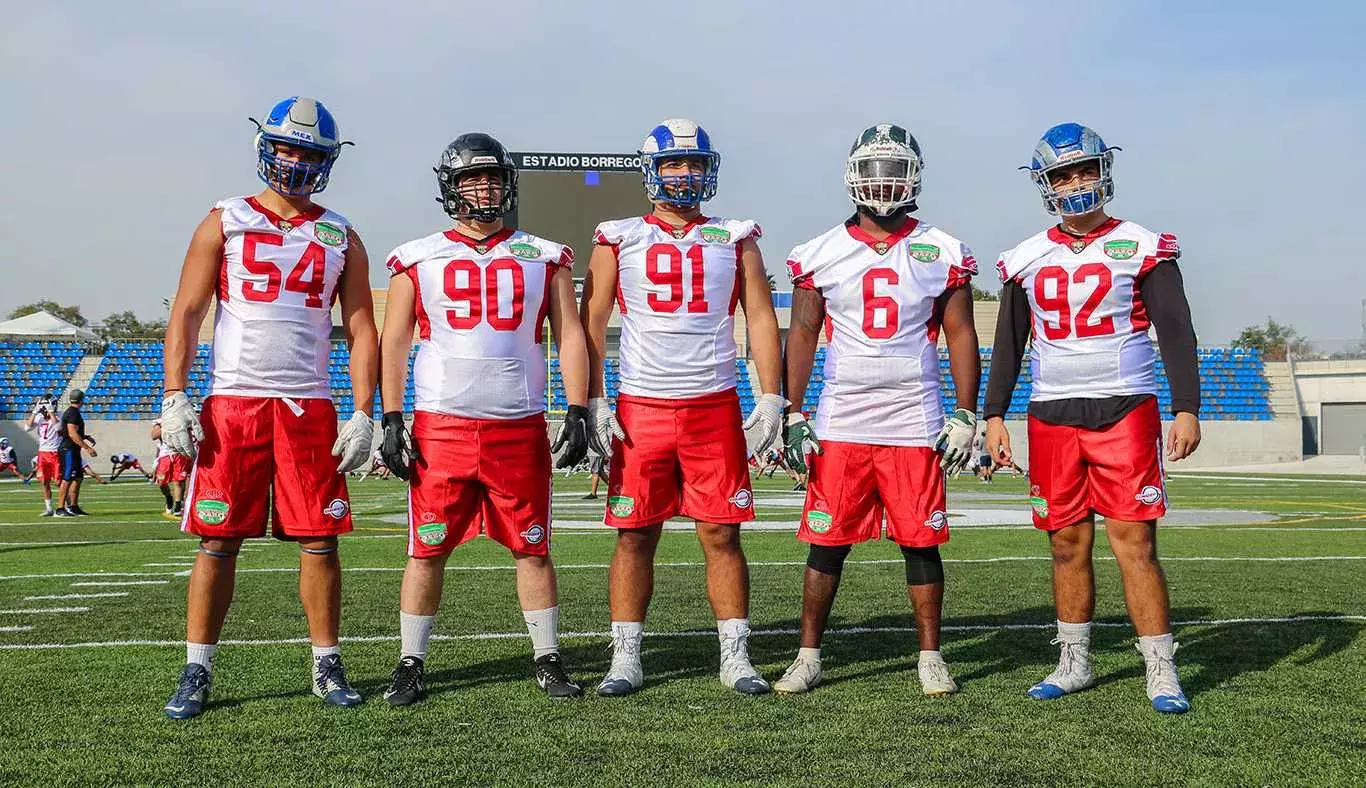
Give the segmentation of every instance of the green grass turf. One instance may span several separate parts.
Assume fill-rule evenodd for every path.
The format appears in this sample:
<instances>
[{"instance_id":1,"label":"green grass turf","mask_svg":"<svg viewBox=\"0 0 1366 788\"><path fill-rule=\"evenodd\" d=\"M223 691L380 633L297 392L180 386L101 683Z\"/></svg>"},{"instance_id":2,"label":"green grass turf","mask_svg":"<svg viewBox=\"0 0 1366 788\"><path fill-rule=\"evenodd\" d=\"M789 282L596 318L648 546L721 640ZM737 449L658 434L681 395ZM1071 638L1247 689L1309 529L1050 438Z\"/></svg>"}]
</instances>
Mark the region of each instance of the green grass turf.
<instances>
[{"instance_id":1,"label":"green grass turf","mask_svg":"<svg viewBox=\"0 0 1366 788\"><path fill-rule=\"evenodd\" d=\"M0 783L471 784L984 784L1362 784L1366 769L1366 485L1305 480L1231 481L1180 477L1170 484L1174 507L1229 510L1204 526L1164 528L1160 537L1177 621L1177 628L1180 670L1195 710L1178 718L1150 711L1114 561L1098 561L1099 623L1094 642L1098 687L1047 705L1027 699L1023 690L1050 671L1055 655L1046 538L1029 528L957 528L944 551L948 581L944 652L963 689L953 698L923 698L915 678L912 622L895 545L880 541L853 551L831 627L892 630L832 632L824 647L827 684L808 696L743 698L716 680L717 649L696 539L688 532L665 533L658 572L646 643L647 687L629 699L550 703L535 689L507 553L481 538L455 552L447 586L429 666L430 697L417 708L392 709L377 696L397 656L397 602L405 539L392 517L404 510L401 484L374 480L351 484L358 531L344 542L344 638L349 675L370 701L353 711L325 707L308 693L308 647L298 643L223 645L215 665L215 692L204 717L176 724L160 714L183 660L184 575L196 543L159 518L160 495L137 480L86 488L83 504L97 516L76 521L40 520L35 489L0 483L0 610L85 606L85 613L0 613L0 627L32 626L0 635ZM586 687L599 679L609 660L605 581L613 537L602 527L560 531L555 538L564 632L565 657ZM305 636L292 546L264 540L248 545L224 639L275 641ZM752 564L752 619L758 631L796 628L805 549L787 532L750 531L743 542ZM1012 508L1027 516L1023 482L1005 478L988 488L968 478L950 485L951 508ZM754 636L752 655L770 679L779 676L795 653L796 635L782 632ZM793 522L799 514L787 485L763 480L757 500L764 519ZM572 495L555 499L560 520L593 520L602 511ZM172 643L15 651L5 645L100 643L124 640ZM27 596L125 592L123 597L26 601ZM137 580L160 584L73 587L72 583ZM583 491L582 477L556 483L559 492ZM1256 522L1245 511L1277 513L1276 523ZM1331 560L1248 561L1289 556Z\"/></svg>"}]
</instances>

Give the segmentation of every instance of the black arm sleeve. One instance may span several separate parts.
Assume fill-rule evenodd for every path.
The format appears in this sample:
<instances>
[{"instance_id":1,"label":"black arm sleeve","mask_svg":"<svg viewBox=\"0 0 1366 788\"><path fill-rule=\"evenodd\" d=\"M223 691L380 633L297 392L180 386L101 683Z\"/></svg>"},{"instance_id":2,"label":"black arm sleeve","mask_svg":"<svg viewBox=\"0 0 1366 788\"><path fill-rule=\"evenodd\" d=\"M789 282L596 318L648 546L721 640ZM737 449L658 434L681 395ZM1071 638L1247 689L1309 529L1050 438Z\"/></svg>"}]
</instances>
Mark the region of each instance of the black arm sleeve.
<instances>
[{"instance_id":1,"label":"black arm sleeve","mask_svg":"<svg viewBox=\"0 0 1366 788\"><path fill-rule=\"evenodd\" d=\"M1003 285L984 405L983 418L1004 417L1009 407L1020 372L1020 368L1030 331L1030 309L1026 294L1018 283L1011 281Z\"/></svg>"},{"instance_id":2,"label":"black arm sleeve","mask_svg":"<svg viewBox=\"0 0 1366 788\"><path fill-rule=\"evenodd\" d=\"M1158 264L1140 283L1140 293L1149 316L1156 329L1159 350L1165 366L1170 388L1173 413L1188 412L1198 417L1201 400L1196 338L1180 269L1173 261Z\"/></svg>"}]
</instances>

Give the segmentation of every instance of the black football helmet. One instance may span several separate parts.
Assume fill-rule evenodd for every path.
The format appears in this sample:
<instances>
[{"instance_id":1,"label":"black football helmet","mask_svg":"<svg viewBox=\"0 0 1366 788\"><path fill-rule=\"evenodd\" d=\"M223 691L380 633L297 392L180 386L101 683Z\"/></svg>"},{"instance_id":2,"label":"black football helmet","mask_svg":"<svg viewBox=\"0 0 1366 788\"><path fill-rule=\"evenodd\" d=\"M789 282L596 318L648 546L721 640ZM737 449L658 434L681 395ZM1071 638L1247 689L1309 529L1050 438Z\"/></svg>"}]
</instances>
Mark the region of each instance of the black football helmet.
<instances>
[{"instance_id":1,"label":"black football helmet","mask_svg":"<svg viewBox=\"0 0 1366 788\"><path fill-rule=\"evenodd\" d=\"M439 199L446 213L454 219L471 218L483 222L491 222L514 211L517 205L518 177L515 163L503 145L490 135L478 132L462 134L445 148L434 170L438 177ZM460 176L468 173L488 170L501 173L502 195L499 204L491 206L476 206L459 194L458 183Z\"/></svg>"}]
</instances>

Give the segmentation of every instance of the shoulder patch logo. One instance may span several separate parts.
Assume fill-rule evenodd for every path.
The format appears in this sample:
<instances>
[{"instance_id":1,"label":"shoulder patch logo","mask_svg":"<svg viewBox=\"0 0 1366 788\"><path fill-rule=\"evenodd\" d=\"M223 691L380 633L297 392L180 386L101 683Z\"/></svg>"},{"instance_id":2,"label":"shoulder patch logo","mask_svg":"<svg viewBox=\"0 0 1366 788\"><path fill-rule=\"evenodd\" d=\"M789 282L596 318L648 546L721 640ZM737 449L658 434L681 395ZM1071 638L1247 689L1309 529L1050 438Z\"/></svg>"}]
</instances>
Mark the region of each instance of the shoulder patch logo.
<instances>
[{"instance_id":1,"label":"shoulder patch logo","mask_svg":"<svg viewBox=\"0 0 1366 788\"><path fill-rule=\"evenodd\" d=\"M705 226L700 229L700 234L701 238L704 243L718 243L722 244L731 242L731 233L723 228L717 227Z\"/></svg>"},{"instance_id":2,"label":"shoulder patch logo","mask_svg":"<svg viewBox=\"0 0 1366 788\"><path fill-rule=\"evenodd\" d=\"M1145 485L1135 497L1136 500L1146 505L1153 505L1162 500L1163 494L1161 489L1152 485Z\"/></svg>"},{"instance_id":3,"label":"shoulder patch logo","mask_svg":"<svg viewBox=\"0 0 1366 788\"><path fill-rule=\"evenodd\" d=\"M329 246L340 246L345 240L345 234L342 229L332 224L325 222L319 222L314 225L315 235L320 242Z\"/></svg>"},{"instance_id":4,"label":"shoulder patch logo","mask_svg":"<svg viewBox=\"0 0 1366 788\"><path fill-rule=\"evenodd\" d=\"M1126 260L1136 256L1138 249L1138 245L1136 241L1132 240L1117 240L1113 241L1107 241L1103 246L1104 253L1111 258L1117 260Z\"/></svg>"},{"instance_id":5,"label":"shoulder patch logo","mask_svg":"<svg viewBox=\"0 0 1366 788\"><path fill-rule=\"evenodd\" d=\"M537 259L543 255L540 248L531 244L521 243L513 243L508 246L511 253L514 257L525 259Z\"/></svg>"},{"instance_id":6,"label":"shoulder patch logo","mask_svg":"<svg viewBox=\"0 0 1366 788\"><path fill-rule=\"evenodd\" d=\"M941 251L938 246L930 244L913 243L908 246L911 255L915 260L925 263L930 263L936 261L940 256Z\"/></svg>"}]
</instances>

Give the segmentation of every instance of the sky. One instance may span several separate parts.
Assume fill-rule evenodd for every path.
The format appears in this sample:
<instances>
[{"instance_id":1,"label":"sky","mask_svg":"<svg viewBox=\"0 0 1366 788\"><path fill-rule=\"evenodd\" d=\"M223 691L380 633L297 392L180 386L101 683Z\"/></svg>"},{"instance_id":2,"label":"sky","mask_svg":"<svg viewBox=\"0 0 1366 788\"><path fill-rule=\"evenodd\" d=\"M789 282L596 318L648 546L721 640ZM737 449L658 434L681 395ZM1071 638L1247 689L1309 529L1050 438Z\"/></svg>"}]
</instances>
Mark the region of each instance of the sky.
<instances>
[{"instance_id":1,"label":"sky","mask_svg":"<svg viewBox=\"0 0 1366 788\"><path fill-rule=\"evenodd\" d=\"M919 139L926 161L918 215L965 241L983 263L978 286L995 290L994 256L1050 224L1024 165L1043 130L1062 121L1085 122L1116 146L1114 214L1176 236L1201 344L1226 344L1245 326L1274 317L1316 340L1350 340L1361 336L1366 267L1355 227L1366 171L1361 145L1366 116L1365 6L1358 3L981 1L968 3L693 0L685 10L647 2L351 2L70 2L15 5L0 30L0 272L0 313L42 297L80 305L91 320L129 308L145 319L163 317L192 230L216 199L258 191L249 116L263 117L279 98L300 93L322 99L350 140L320 201L349 217L370 249L374 286L384 285L383 255L397 244L445 227L430 168L447 142L465 131L487 131L515 150L632 151L661 118L690 117L704 126L723 155L720 189L707 214L760 219L767 265L780 279L787 250L838 223L850 211L841 176L848 147L864 127L881 121L905 125ZM588 239L555 239L586 248Z\"/></svg>"}]
</instances>

